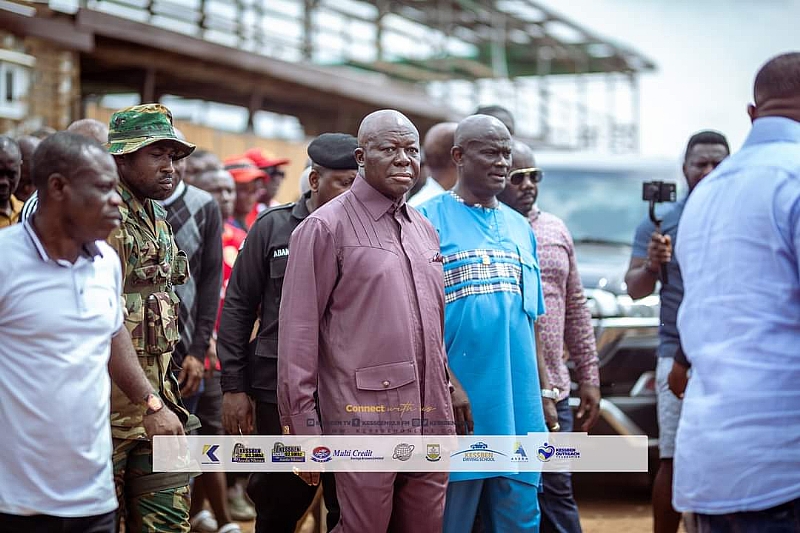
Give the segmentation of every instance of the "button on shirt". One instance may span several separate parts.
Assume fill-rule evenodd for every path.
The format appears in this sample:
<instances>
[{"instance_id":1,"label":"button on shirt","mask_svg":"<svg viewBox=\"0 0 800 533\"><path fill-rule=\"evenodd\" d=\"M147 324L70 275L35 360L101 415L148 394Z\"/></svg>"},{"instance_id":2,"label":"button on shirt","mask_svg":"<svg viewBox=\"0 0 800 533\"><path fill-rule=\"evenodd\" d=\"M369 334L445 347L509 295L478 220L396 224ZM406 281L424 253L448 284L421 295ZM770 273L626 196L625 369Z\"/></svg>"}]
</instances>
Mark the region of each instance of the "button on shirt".
<instances>
[{"instance_id":1,"label":"button on shirt","mask_svg":"<svg viewBox=\"0 0 800 533\"><path fill-rule=\"evenodd\" d=\"M547 311L539 320L540 337L550 385L559 388L559 402L570 395L570 375L564 359L564 346L568 350L570 359L574 362L576 378L579 384L599 385L599 372L595 338L588 308L575 257L573 239L566 226L560 218L534 208L529 217L530 223L536 237L544 300Z\"/></svg>"},{"instance_id":2,"label":"button on shirt","mask_svg":"<svg viewBox=\"0 0 800 533\"><path fill-rule=\"evenodd\" d=\"M122 326L120 262L113 249L101 241L85 248L74 264L50 259L31 225L25 222L0 232L0 245L4 258L4 272L0 279L0 427L0 512L18 515L44 514L65 517L89 516L112 512L117 506L111 466L111 437L109 421L110 380L107 367L111 337Z\"/></svg>"},{"instance_id":3,"label":"button on shirt","mask_svg":"<svg viewBox=\"0 0 800 533\"><path fill-rule=\"evenodd\" d=\"M296 434L343 433L398 433L453 434L454 428L442 336L444 304L443 275L435 229L415 210L389 200L358 175L351 189L313 212L293 233L280 308L278 356L278 404L284 430Z\"/></svg>"},{"instance_id":4,"label":"button on shirt","mask_svg":"<svg viewBox=\"0 0 800 533\"><path fill-rule=\"evenodd\" d=\"M538 261L536 240L526 219L504 204L494 208L467 205L452 190L425 203L420 209L439 233L445 273L445 344L451 368L470 398L475 435L524 435L530 432L546 432L543 413L534 334L534 321L545 312ZM505 475L491 472L451 472L450 481L460 481ZM508 475L523 482L538 486L540 472L523 472Z\"/></svg>"},{"instance_id":5,"label":"button on shirt","mask_svg":"<svg viewBox=\"0 0 800 533\"><path fill-rule=\"evenodd\" d=\"M757 118L741 151L726 160L696 187L687 203L681 221L676 252L682 268L685 293L678 317L682 346L694 369L685 394L676 445L673 501L676 510L715 514L762 510L800 497L800 254L800 123L787 118Z\"/></svg>"}]
</instances>

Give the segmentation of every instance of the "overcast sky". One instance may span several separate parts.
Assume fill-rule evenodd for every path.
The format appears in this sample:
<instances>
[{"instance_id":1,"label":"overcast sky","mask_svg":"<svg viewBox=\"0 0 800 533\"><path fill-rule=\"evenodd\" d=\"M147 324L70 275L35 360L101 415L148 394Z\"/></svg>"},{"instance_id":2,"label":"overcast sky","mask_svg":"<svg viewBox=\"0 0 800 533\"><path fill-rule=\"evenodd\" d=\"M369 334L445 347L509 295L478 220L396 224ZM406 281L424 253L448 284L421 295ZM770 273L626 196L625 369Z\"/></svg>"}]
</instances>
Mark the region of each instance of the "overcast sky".
<instances>
[{"instance_id":1,"label":"overcast sky","mask_svg":"<svg viewBox=\"0 0 800 533\"><path fill-rule=\"evenodd\" d=\"M752 100L752 84L756 72L767 59L782 52L800 50L798 23L800 19L800 0L568 0L539 0L541 4L602 35L633 47L657 63L659 71L641 77L641 149L644 154L673 156L682 151L689 136L697 130L708 128L718 129L728 136L733 151L739 149L750 127L745 105Z\"/></svg>"}]
</instances>

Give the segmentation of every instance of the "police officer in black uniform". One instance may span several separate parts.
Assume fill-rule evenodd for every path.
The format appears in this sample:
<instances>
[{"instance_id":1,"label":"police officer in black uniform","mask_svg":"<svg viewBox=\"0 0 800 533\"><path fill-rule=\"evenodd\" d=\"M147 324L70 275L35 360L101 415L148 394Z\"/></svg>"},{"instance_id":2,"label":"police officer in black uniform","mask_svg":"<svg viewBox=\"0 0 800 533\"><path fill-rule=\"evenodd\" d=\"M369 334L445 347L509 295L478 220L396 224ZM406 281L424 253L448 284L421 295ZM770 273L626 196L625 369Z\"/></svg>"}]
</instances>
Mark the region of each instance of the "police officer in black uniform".
<instances>
[{"instance_id":1,"label":"police officer in black uniform","mask_svg":"<svg viewBox=\"0 0 800 533\"><path fill-rule=\"evenodd\" d=\"M276 395L277 384L278 322L282 286L289 253L289 242L292 231L312 212L351 187L356 175L357 164L353 154L358 145L355 136L339 133L325 133L313 140L307 150L313 166L308 180L312 189L297 202L268 209L261 213L249 232L233 268L226 294L217 340L218 356L222 366L221 383L223 394L223 425L229 434L251 433L253 424L252 398L255 402L255 428L257 434L280 435L281 431ZM247 491L257 510L256 533L292 533L314 497L317 489L290 473L254 473L250 479ZM322 475L325 502L328 510L327 524L330 531L338 522L339 516L333 474ZM249 342L260 305L261 311L259 330L255 342Z\"/></svg>"}]
</instances>

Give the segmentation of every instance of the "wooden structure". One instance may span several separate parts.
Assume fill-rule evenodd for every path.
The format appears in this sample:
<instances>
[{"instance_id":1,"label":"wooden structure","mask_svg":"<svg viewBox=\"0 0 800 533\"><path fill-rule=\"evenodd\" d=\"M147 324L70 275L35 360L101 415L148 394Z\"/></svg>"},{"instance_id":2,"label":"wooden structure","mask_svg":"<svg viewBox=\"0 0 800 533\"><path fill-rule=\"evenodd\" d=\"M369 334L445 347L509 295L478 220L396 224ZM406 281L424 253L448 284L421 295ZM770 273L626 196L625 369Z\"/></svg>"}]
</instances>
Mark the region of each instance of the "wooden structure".
<instances>
[{"instance_id":1,"label":"wooden structure","mask_svg":"<svg viewBox=\"0 0 800 533\"><path fill-rule=\"evenodd\" d=\"M624 83L631 93L631 119L618 120L613 108L604 111L605 138L636 151L638 135L638 74L655 68L653 63L633 50L600 37L529 0L55 0L30 5L18 0L0 0L0 27L14 34L50 43L51 49L79 58L80 93L83 100L116 92L139 92L142 101L155 101L166 94L240 106L250 110L250 127L254 113L263 110L297 117L308 136L327 131L355 131L362 116L378 108L396 108L410 117L422 131L439 121L456 120L472 109L454 107L456 100L448 84L456 82L472 86L471 108L478 102L479 89L494 80L511 83L512 92L519 90L516 80L539 79L535 94L538 128L529 138L537 144L552 146L560 144L552 126L561 119L555 114L548 80L565 75L574 76L580 94L584 76L608 75L610 93ZM579 98L574 107L578 120L569 142L590 145L598 136L589 126L589 106ZM511 99L531 108L529 97ZM57 103L75 114L72 101Z\"/></svg>"}]
</instances>

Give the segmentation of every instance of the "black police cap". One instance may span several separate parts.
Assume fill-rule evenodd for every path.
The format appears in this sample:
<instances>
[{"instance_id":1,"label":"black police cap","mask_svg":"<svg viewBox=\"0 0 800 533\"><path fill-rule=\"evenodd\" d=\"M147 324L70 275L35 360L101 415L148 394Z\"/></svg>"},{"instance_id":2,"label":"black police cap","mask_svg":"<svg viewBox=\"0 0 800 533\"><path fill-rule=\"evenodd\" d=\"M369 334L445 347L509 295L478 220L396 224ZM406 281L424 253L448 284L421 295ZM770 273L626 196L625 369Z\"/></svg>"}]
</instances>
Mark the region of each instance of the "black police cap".
<instances>
[{"instance_id":1,"label":"black police cap","mask_svg":"<svg viewBox=\"0 0 800 533\"><path fill-rule=\"evenodd\" d=\"M354 155L354 151L358 146L358 141L354 136L342 133L324 133L313 140L309 145L307 149L308 156L316 164L329 169L336 170L353 170L358 168Z\"/></svg>"}]
</instances>

